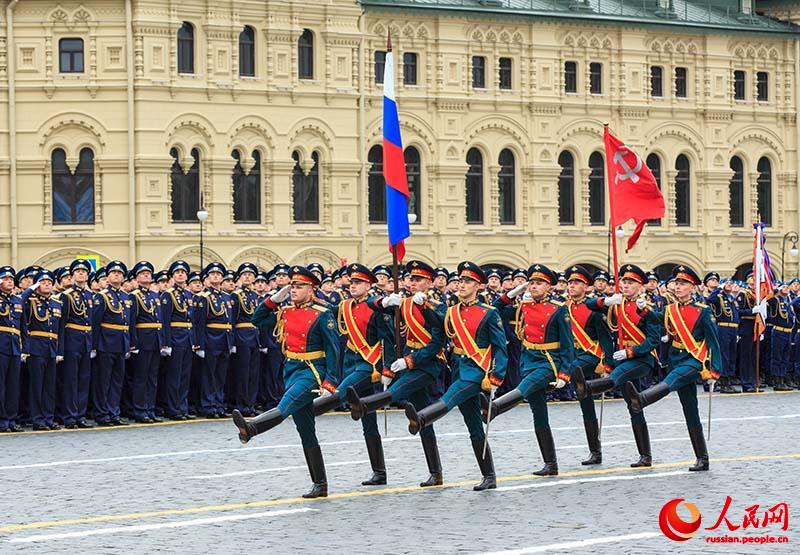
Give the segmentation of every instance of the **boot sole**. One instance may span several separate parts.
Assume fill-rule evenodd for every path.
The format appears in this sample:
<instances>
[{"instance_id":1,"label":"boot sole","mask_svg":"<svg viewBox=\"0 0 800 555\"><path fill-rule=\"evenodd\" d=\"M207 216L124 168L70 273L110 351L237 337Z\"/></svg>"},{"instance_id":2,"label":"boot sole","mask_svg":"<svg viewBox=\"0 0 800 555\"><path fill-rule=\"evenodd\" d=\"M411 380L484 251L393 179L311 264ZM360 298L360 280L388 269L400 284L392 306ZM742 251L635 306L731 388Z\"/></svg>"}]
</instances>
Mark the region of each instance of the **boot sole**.
<instances>
[{"instance_id":1,"label":"boot sole","mask_svg":"<svg viewBox=\"0 0 800 555\"><path fill-rule=\"evenodd\" d=\"M360 420L363 415L363 412L361 404L360 399L355 391L351 386L346 390L345 397L348 405L350 405L350 412L351 418L355 421Z\"/></svg>"},{"instance_id":2,"label":"boot sole","mask_svg":"<svg viewBox=\"0 0 800 555\"><path fill-rule=\"evenodd\" d=\"M420 426L418 420L418 415L414 407L409 402L405 408L405 415L409 421L408 430L412 435L416 435L420 431Z\"/></svg>"},{"instance_id":3,"label":"boot sole","mask_svg":"<svg viewBox=\"0 0 800 555\"><path fill-rule=\"evenodd\" d=\"M247 430L247 424L242 414L237 410L235 410L232 415L233 422L239 430L238 438L242 444L246 444L250 441L250 436Z\"/></svg>"}]
</instances>

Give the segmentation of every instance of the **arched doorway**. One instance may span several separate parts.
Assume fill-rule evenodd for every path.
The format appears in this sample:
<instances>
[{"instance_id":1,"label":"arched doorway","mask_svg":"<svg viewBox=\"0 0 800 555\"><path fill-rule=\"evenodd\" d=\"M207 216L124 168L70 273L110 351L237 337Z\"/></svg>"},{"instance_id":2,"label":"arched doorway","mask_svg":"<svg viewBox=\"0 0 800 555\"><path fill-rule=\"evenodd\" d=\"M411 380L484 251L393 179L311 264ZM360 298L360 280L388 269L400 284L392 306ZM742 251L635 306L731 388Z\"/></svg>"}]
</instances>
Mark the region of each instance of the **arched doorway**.
<instances>
[{"instance_id":1,"label":"arched doorway","mask_svg":"<svg viewBox=\"0 0 800 555\"><path fill-rule=\"evenodd\" d=\"M653 271L657 274L660 280L665 280L670 277L675 266L680 263L672 263L670 262L661 264L655 267Z\"/></svg>"},{"instance_id":2,"label":"arched doorway","mask_svg":"<svg viewBox=\"0 0 800 555\"><path fill-rule=\"evenodd\" d=\"M752 262L748 262L742 264L737 267L734 273L733 278L735 280L744 281L745 275L753 269L753 265Z\"/></svg>"}]
</instances>

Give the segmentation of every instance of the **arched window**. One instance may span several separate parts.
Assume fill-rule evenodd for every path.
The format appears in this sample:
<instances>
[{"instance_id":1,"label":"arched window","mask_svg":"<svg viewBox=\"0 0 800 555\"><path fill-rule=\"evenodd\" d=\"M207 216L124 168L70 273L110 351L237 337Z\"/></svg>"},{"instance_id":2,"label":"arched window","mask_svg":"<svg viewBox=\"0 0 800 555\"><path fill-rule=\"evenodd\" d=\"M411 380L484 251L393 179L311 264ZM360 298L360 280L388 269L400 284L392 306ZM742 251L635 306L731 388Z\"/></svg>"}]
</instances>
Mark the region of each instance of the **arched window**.
<instances>
[{"instance_id":1,"label":"arched window","mask_svg":"<svg viewBox=\"0 0 800 555\"><path fill-rule=\"evenodd\" d=\"M561 168L561 172L558 179L558 194L559 224L564 225L575 225L574 210L574 179L575 175L574 166L574 157L569 151L564 151L559 155L558 162Z\"/></svg>"},{"instance_id":2,"label":"arched window","mask_svg":"<svg viewBox=\"0 0 800 555\"><path fill-rule=\"evenodd\" d=\"M74 174L70 173L66 161L66 155L64 150L59 148L53 151L51 155L53 218L54 224L94 224L94 154L91 149L85 148L80 151L78 165L75 170Z\"/></svg>"},{"instance_id":3,"label":"arched window","mask_svg":"<svg viewBox=\"0 0 800 555\"><path fill-rule=\"evenodd\" d=\"M404 158L409 190L409 213L416 214L416 224L421 224L421 160L419 152L415 147L407 147L404 152Z\"/></svg>"},{"instance_id":4,"label":"arched window","mask_svg":"<svg viewBox=\"0 0 800 555\"><path fill-rule=\"evenodd\" d=\"M605 186L604 182L605 172L605 163L601 152L595 152L590 155L589 162L590 173L589 178L589 213L591 225L605 225Z\"/></svg>"},{"instance_id":5,"label":"arched window","mask_svg":"<svg viewBox=\"0 0 800 555\"><path fill-rule=\"evenodd\" d=\"M481 151L475 147L468 150L466 161L469 167L466 176L466 220L468 224L484 224L483 196L483 157Z\"/></svg>"},{"instance_id":6,"label":"arched window","mask_svg":"<svg viewBox=\"0 0 800 555\"><path fill-rule=\"evenodd\" d=\"M381 145L375 145L370 150L368 154L368 161L370 165L368 177L368 214L370 223L386 223L386 187L383 172L383 150Z\"/></svg>"},{"instance_id":7,"label":"arched window","mask_svg":"<svg viewBox=\"0 0 800 555\"><path fill-rule=\"evenodd\" d=\"M190 169L185 174L180 164L178 150L172 147L170 154L173 158L173 162L171 174L171 183L172 189L171 193L172 219L173 223L197 222L197 212L200 207L199 173L200 155L198 149L192 149L191 154L194 160Z\"/></svg>"},{"instance_id":8,"label":"arched window","mask_svg":"<svg viewBox=\"0 0 800 555\"><path fill-rule=\"evenodd\" d=\"M313 45L314 37L312 32L305 28L298 41L298 75L299 79L303 79L310 80L314 78L314 58Z\"/></svg>"},{"instance_id":9,"label":"arched window","mask_svg":"<svg viewBox=\"0 0 800 555\"><path fill-rule=\"evenodd\" d=\"M293 195L294 203L293 210L295 223L319 223L319 156L317 152L312 153L313 166L307 175L304 174L300 164L300 156L299 152L295 151L292 156L295 161L295 165L293 173Z\"/></svg>"},{"instance_id":10,"label":"arched window","mask_svg":"<svg viewBox=\"0 0 800 555\"><path fill-rule=\"evenodd\" d=\"M177 55L178 73L186 73L190 74L194 73L194 28L192 24L184 21L178 31L177 38L178 45Z\"/></svg>"},{"instance_id":11,"label":"arched window","mask_svg":"<svg viewBox=\"0 0 800 555\"><path fill-rule=\"evenodd\" d=\"M515 190L516 173L515 164L515 158L513 152L509 149L503 149L500 154L499 159L500 170L498 176L499 198L499 218L501 224L516 224Z\"/></svg>"},{"instance_id":12,"label":"arched window","mask_svg":"<svg viewBox=\"0 0 800 555\"><path fill-rule=\"evenodd\" d=\"M690 221L691 206L690 199L691 190L690 183L690 160L682 154L677 157L675 167L677 172L675 180L676 216L676 225L681 226L690 226Z\"/></svg>"},{"instance_id":13,"label":"arched window","mask_svg":"<svg viewBox=\"0 0 800 555\"><path fill-rule=\"evenodd\" d=\"M651 153L646 160L646 165L650 170L654 177L659 189L662 190L662 176L661 159L657 154ZM661 219L656 219L648 220L648 225L653 226L661 226Z\"/></svg>"},{"instance_id":14,"label":"arched window","mask_svg":"<svg viewBox=\"0 0 800 555\"><path fill-rule=\"evenodd\" d=\"M771 164L768 158L763 157L759 159L757 166L758 175L757 182L757 209L761 222L768 226L772 225L772 175Z\"/></svg>"},{"instance_id":15,"label":"arched window","mask_svg":"<svg viewBox=\"0 0 800 555\"><path fill-rule=\"evenodd\" d=\"M730 180L729 187L730 196L729 203L729 218L731 227L744 227L744 168L742 160L737 156L733 156L730 161L730 167L733 172Z\"/></svg>"},{"instance_id":16,"label":"arched window","mask_svg":"<svg viewBox=\"0 0 800 555\"><path fill-rule=\"evenodd\" d=\"M238 150L234 150L231 155L237 161L232 174L233 192L234 223L260 223L261 219L260 214L261 170L261 153L255 149L252 153L253 165L248 175L241 166L241 156Z\"/></svg>"},{"instance_id":17,"label":"arched window","mask_svg":"<svg viewBox=\"0 0 800 555\"><path fill-rule=\"evenodd\" d=\"M239 35L239 72L240 76L255 76L255 32L253 28L246 25Z\"/></svg>"}]
</instances>

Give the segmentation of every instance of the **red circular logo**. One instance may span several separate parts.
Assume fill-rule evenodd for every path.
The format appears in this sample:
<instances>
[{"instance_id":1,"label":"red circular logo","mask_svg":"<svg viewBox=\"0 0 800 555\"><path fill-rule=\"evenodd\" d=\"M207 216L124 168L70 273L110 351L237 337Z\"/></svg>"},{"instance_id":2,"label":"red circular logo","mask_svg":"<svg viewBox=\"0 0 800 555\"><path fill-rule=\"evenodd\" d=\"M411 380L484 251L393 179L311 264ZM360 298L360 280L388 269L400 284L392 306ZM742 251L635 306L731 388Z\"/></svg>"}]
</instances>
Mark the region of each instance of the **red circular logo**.
<instances>
[{"instance_id":1,"label":"red circular logo","mask_svg":"<svg viewBox=\"0 0 800 555\"><path fill-rule=\"evenodd\" d=\"M666 503L662 508L659 515L659 524L662 531L669 539L676 541L685 541L693 537L698 530L701 524L701 516L699 511L695 505L688 502L684 502L684 498L677 498ZM690 513L690 518L687 522L678 515L678 508L683 501L684 506Z\"/></svg>"}]
</instances>

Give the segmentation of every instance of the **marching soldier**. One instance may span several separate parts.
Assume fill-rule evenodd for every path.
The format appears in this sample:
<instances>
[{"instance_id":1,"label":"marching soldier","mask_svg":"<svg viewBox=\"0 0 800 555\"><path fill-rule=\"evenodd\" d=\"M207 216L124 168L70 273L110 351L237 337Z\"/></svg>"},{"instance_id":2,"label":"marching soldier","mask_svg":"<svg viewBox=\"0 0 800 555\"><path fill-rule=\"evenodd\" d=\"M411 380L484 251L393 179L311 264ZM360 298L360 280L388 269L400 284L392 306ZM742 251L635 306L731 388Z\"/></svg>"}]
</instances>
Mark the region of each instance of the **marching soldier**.
<instances>
[{"instance_id":1,"label":"marching soldier","mask_svg":"<svg viewBox=\"0 0 800 555\"><path fill-rule=\"evenodd\" d=\"M283 358L280 347L276 341L273 328L263 325L259 327L260 359L260 367L259 404L262 410L269 410L276 407L284 393L282 371L283 373ZM259 274L256 280L262 279L267 286L274 278L274 270L267 275ZM259 298L259 304L263 303L275 290L267 291L268 287L264 287L265 291Z\"/></svg>"},{"instance_id":2,"label":"marching soldier","mask_svg":"<svg viewBox=\"0 0 800 555\"><path fill-rule=\"evenodd\" d=\"M240 283L240 287L234 291L232 298L233 306L232 316L234 329L234 350L231 362L235 386L233 405L245 416L254 416L259 384L260 349L259 340L259 331L251 320L259 301L258 296L252 287L257 271L256 265L249 263L242 263L236 271L236 278Z\"/></svg>"},{"instance_id":3,"label":"marching soldier","mask_svg":"<svg viewBox=\"0 0 800 555\"><path fill-rule=\"evenodd\" d=\"M480 483L472 488L476 491L496 488L496 478L491 451L487 445L484 453L485 434L481 415L480 396L482 390L489 390L493 395L504 380L507 360L505 335L499 314L493 307L481 303L478 298L479 287L487 282L486 273L473 262L461 262L457 268L460 278L459 303L447 309L444 324L445 333L454 343L452 368L453 382L440 400L418 411L412 403L406 404L405 413L409 421L409 433L416 434L457 406L468 429L474 453L483 477Z\"/></svg>"},{"instance_id":4,"label":"marching soldier","mask_svg":"<svg viewBox=\"0 0 800 555\"><path fill-rule=\"evenodd\" d=\"M62 428L54 421L56 396L56 363L63 359L63 345L60 339L63 334L61 315L61 302L52 295L55 279L52 273L43 269L38 272L34 284L22 293L21 298L24 304L25 332L22 336L22 358L27 360L29 381L28 386L29 408L34 431L55 430Z\"/></svg>"},{"instance_id":5,"label":"marching soldier","mask_svg":"<svg viewBox=\"0 0 800 555\"><path fill-rule=\"evenodd\" d=\"M24 431L16 422L20 392L20 359L22 352L22 334L27 332L23 315L23 303L21 298L13 293L15 285L15 272L11 266L1 266L0 271L0 433Z\"/></svg>"},{"instance_id":6,"label":"marching soldier","mask_svg":"<svg viewBox=\"0 0 800 555\"><path fill-rule=\"evenodd\" d=\"M499 309L504 320L515 320L517 333L522 342L523 348L520 359L520 384L513 390L496 399L488 409L486 417L491 413L492 419L508 411L523 400L527 401L533 414L535 435L544 461L544 467L533 474L540 476L553 476L558 474L558 469L555 446L549 422L545 395L548 385L554 382L556 389L563 388L570 379L567 372L575 354L569 316L565 305L550 298L550 293L557 280L557 275L543 264L532 264L528 271L528 283L517 286L511 291L502 295L493 306ZM516 307L514 301L527 288L532 299L523 301Z\"/></svg>"},{"instance_id":7,"label":"marching soldier","mask_svg":"<svg viewBox=\"0 0 800 555\"><path fill-rule=\"evenodd\" d=\"M208 418L221 418L226 416L224 398L225 385L230 357L233 346L233 339L230 306L220 288L226 269L221 263L213 262L206 266L203 274L209 285L207 289L197 295L194 305L194 326L197 345L196 353L202 361L200 379L200 414Z\"/></svg>"},{"instance_id":8,"label":"marching soldier","mask_svg":"<svg viewBox=\"0 0 800 555\"><path fill-rule=\"evenodd\" d=\"M313 403L318 391L324 397L334 394L339 380L339 370L337 366L339 355L339 340L333 314L328 308L314 300L314 289L320 282L313 273L300 265L291 268L291 284L283 287L260 304L253 316L253 323L260 327L265 325L273 327L286 357L284 372L286 391L276 407L247 422L239 411L233 411L233 420L239 431L239 440L246 444L250 439L275 427L291 415L300 436L313 487L303 498L328 497L328 486L323 457L316 435ZM289 306L280 306L288 299L292 299Z\"/></svg>"},{"instance_id":9,"label":"marching soldier","mask_svg":"<svg viewBox=\"0 0 800 555\"><path fill-rule=\"evenodd\" d=\"M385 265L379 265L372 269L377 281L374 286L378 294L384 295L390 293L386 291L387 284L390 282L391 276L391 269Z\"/></svg>"},{"instance_id":10,"label":"marching soldier","mask_svg":"<svg viewBox=\"0 0 800 555\"><path fill-rule=\"evenodd\" d=\"M594 296L598 297L602 297L606 295L608 290L608 286L610 281L610 277L608 272L604 270L597 270L592 277L592 282L594 290Z\"/></svg>"},{"instance_id":11,"label":"marching soldier","mask_svg":"<svg viewBox=\"0 0 800 555\"><path fill-rule=\"evenodd\" d=\"M738 393L732 383L736 370L737 332L740 320L739 309L735 298L732 293L733 285L731 280L727 278L720 281L720 285L711 290L706 300L711 310L716 323L721 354L721 365L720 392L724 394Z\"/></svg>"},{"instance_id":12,"label":"marching soldier","mask_svg":"<svg viewBox=\"0 0 800 555\"><path fill-rule=\"evenodd\" d=\"M371 299L368 303L373 310L391 314L396 310L400 311L401 329L405 334L404 356L394 361L389 369L384 369L382 384L386 387L385 391L360 398L353 386L347 389L346 398L351 410L352 419L357 420L394 402L407 401L420 408L425 407L429 404L428 386L443 372L444 360L442 350L444 346L443 320L446 306L434 303L426 296L436 272L431 266L421 261L414 260L406 264L410 271L410 283L414 290L412 296L404 298L401 293L393 293L387 296ZM419 485L425 487L443 484L442 468L433 426L427 426L419 431L430 477Z\"/></svg>"},{"instance_id":13,"label":"marching soldier","mask_svg":"<svg viewBox=\"0 0 800 555\"><path fill-rule=\"evenodd\" d=\"M721 359L716 330L713 324L711 310L705 305L692 300L693 288L700 284L700 279L692 269L684 265L675 267L672 274L675 280L675 290L676 302L670 303L662 314L645 308L640 311L649 321L663 321L672 342L669 365L670 371L663 381L639 393L632 382L626 382L626 392L634 411L639 412L646 406L654 403L674 391L678 392L690 437L697 461L689 471L708 471L709 459L698 409L696 380L698 376L704 380L716 380L719 376Z\"/></svg>"},{"instance_id":14,"label":"marching soldier","mask_svg":"<svg viewBox=\"0 0 800 555\"><path fill-rule=\"evenodd\" d=\"M374 391L373 383L381 380L381 373L384 358L394 346L391 325L391 316L373 310L367 302L370 294L370 288L376 281L374 274L364 265L353 263L346 267L350 280L350 298L331 308L336 313L340 333L346 340L342 371L344 378L333 395L318 398L314 400L315 417L340 406L345 392L351 387L360 395L368 395ZM384 453L375 413L369 413L361 419L364 436L373 473L371 478L361 483L366 486L386 484L387 480Z\"/></svg>"},{"instance_id":15,"label":"marching soldier","mask_svg":"<svg viewBox=\"0 0 800 555\"><path fill-rule=\"evenodd\" d=\"M599 312L591 310L587 305L586 289L591 284L591 274L581 266L572 266L566 274L568 282L568 295L567 306L576 349L576 356L573 362L573 368L578 368L584 378L595 379L597 375L611 373L608 357L613 351L612 339L607 325ZM579 401L584 423L585 432L591 456L580 464L584 465L602 464L602 455L599 428L593 397L587 394ZM575 376L575 369L570 374Z\"/></svg>"},{"instance_id":16,"label":"marching soldier","mask_svg":"<svg viewBox=\"0 0 800 555\"><path fill-rule=\"evenodd\" d=\"M59 400L57 404L59 416L67 429L95 427L86 421L86 417L91 379L92 325L93 296L87 285L91 265L87 260L77 259L70 264L69 271L72 278L72 285L64 290L60 298L62 302L62 318L64 322L64 333L63 342L64 360L61 365L58 379L59 383Z\"/></svg>"},{"instance_id":17,"label":"marching soldier","mask_svg":"<svg viewBox=\"0 0 800 555\"><path fill-rule=\"evenodd\" d=\"M638 266L628 264L619 269L619 276L622 293L614 294L608 297L599 297L591 300L586 304L590 309L606 313L610 330L618 334L618 349L613 354L613 369L609 375L587 381L580 368L574 368L573 379L577 397L580 401L588 396L624 386L629 381L641 379L652 372L656 363L655 349L659 343L659 322L645 320L637 310L647 305L646 300L641 295L646 275ZM633 433L640 456L639 460L630 465L634 467L648 467L652 465L652 460L648 427L642 411L632 411L629 397L625 395L631 417Z\"/></svg>"},{"instance_id":18,"label":"marching soldier","mask_svg":"<svg viewBox=\"0 0 800 555\"><path fill-rule=\"evenodd\" d=\"M193 329L192 296L186 288L190 267L184 260L178 260L169 265L168 274L174 285L166 289L160 294L161 311L163 322L164 345L160 351L161 356L165 358L165 415L172 420L187 420L189 413L188 400L192 366L192 354L195 343Z\"/></svg>"},{"instance_id":19,"label":"marching soldier","mask_svg":"<svg viewBox=\"0 0 800 555\"><path fill-rule=\"evenodd\" d=\"M128 424L120 418L120 402L125 372L125 364L130 352L129 317L127 294L120 290L128 270L122 261L112 261L104 268L108 286L100 291L93 300L92 337L92 350L96 353L95 366L92 377L92 399L95 410L95 419L99 426L118 426Z\"/></svg>"},{"instance_id":20,"label":"marching soldier","mask_svg":"<svg viewBox=\"0 0 800 555\"><path fill-rule=\"evenodd\" d=\"M132 370L132 392L133 416L136 422L144 423L162 422L155 414L156 395L161 351L165 347L159 295L150 289L154 268L150 262L140 260L132 270L137 282L137 288L132 291L132 303L130 321L131 364Z\"/></svg>"}]
</instances>

